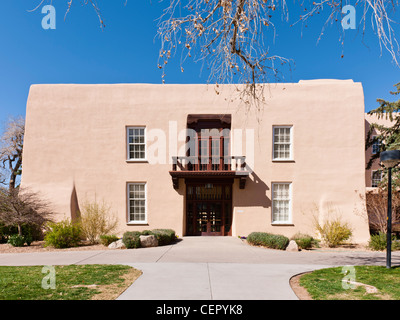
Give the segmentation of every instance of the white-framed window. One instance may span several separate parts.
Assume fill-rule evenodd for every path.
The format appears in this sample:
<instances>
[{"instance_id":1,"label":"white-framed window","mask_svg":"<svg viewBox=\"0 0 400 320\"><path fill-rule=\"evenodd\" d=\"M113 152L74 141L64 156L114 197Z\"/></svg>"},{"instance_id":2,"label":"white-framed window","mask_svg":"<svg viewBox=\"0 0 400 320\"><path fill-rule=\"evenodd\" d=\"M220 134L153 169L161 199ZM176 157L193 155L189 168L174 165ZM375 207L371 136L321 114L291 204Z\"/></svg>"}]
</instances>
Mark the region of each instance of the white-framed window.
<instances>
[{"instance_id":1,"label":"white-framed window","mask_svg":"<svg viewBox=\"0 0 400 320\"><path fill-rule=\"evenodd\" d=\"M382 181L383 174L382 170L373 170L371 174L371 186L374 187L378 187L380 182Z\"/></svg>"},{"instance_id":2,"label":"white-framed window","mask_svg":"<svg viewBox=\"0 0 400 320\"><path fill-rule=\"evenodd\" d=\"M372 145L372 154L375 154L380 152L381 142L379 139L376 139L377 136L376 136L371 137L375 140L373 144Z\"/></svg>"},{"instance_id":3,"label":"white-framed window","mask_svg":"<svg viewBox=\"0 0 400 320\"><path fill-rule=\"evenodd\" d=\"M285 160L293 160L293 155L292 149L293 136L292 138L293 133L292 126L273 126L273 151L272 156L274 161Z\"/></svg>"},{"instance_id":4,"label":"white-framed window","mask_svg":"<svg viewBox=\"0 0 400 320\"><path fill-rule=\"evenodd\" d=\"M127 127L127 159L135 161L136 160L146 160L146 127Z\"/></svg>"},{"instance_id":5,"label":"white-framed window","mask_svg":"<svg viewBox=\"0 0 400 320\"><path fill-rule=\"evenodd\" d=\"M272 183L272 223L279 224L292 224L291 209L292 187L290 182L278 182L276 183Z\"/></svg>"},{"instance_id":6,"label":"white-framed window","mask_svg":"<svg viewBox=\"0 0 400 320\"><path fill-rule=\"evenodd\" d=\"M128 223L134 223L143 224L147 223L147 198L146 183L128 183L127 187L128 207Z\"/></svg>"}]
</instances>

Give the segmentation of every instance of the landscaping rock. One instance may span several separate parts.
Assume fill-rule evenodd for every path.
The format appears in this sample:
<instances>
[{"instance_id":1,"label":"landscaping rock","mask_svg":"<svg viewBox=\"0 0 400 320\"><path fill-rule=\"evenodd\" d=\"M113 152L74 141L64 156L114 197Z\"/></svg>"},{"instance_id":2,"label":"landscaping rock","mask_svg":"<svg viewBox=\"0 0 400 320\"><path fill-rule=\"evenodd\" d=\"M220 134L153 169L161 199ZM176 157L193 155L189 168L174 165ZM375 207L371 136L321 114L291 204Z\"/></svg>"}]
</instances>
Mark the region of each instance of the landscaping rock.
<instances>
[{"instance_id":1,"label":"landscaping rock","mask_svg":"<svg viewBox=\"0 0 400 320\"><path fill-rule=\"evenodd\" d=\"M286 249L286 251L295 252L300 251L300 250L295 240L291 240L288 245Z\"/></svg>"},{"instance_id":2,"label":"landscaping rock","mask_svg":"<svg viewBox=\"0 0 400 320\"><path fill-rule=\"evenodd\" d=\"M158 246L158 242L155 236L153 235L140 235L140 241L141 247L154 247Z\"/></svg>"},{"instance_id":3,"label":"landscaping rock","mask_svg":"<svg viewBox=\"0 0 400 320\"><path fill-rule=\"evenodd\" d=\"M113 249L125 249L126 247L124 243L123 244L122 239L115 241L111 243L108 247L108 248Z\"/></svg>"}]
</instances>

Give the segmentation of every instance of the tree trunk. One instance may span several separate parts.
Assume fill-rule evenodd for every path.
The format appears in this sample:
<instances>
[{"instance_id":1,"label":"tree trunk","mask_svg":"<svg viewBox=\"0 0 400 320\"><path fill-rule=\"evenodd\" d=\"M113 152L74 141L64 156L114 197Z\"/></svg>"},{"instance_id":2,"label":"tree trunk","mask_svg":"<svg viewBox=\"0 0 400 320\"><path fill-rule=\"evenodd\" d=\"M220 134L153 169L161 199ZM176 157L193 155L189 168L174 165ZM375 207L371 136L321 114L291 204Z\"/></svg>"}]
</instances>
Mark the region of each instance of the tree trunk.
<instances>
[{"instance_id":1,"label":"tree trunk","mask_svg":"<svg viewBox=\"0 0 400 320\"><path fill-rule=\"evenodd\" d=\"M22 163L22 156L21 158L22 151L20 152L18 152L18 158L16 163L14 167L12 165L12 160L10 159L9 165L11 173L10 176L9 187L9 191L12 192L15 188L16 181L17 177L17 175L19 175L20 168Z\"/></svg>"},{"instance_id":2,"label":"tree trunk","mask_svg":"<svg viewBox=\"0 0 400 320\"><path fill-rule=\"evenodd\" d=\"M14 172L12 173L11 174L11 175L9 183L9 191L11 192L15 189L16 175Z\"/></svg>"}]
</instances>

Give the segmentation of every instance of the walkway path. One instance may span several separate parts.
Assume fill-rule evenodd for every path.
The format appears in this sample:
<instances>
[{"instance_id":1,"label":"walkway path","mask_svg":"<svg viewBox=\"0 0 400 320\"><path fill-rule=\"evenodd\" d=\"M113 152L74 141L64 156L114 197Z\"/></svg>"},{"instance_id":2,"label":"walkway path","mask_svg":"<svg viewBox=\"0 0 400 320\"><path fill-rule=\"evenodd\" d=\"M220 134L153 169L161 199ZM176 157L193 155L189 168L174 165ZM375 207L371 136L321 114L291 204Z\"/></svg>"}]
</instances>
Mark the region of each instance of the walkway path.
<instances>
[{"instance_id":1,"label":"walkway path","mask_svg":"<svg viewBox=\"0 0 400 320\"><path fill-rule=\"evenodd\" d=\"M297 299L289 284L289 280L293 275L311 270L333 266L369 264L368 265L385 265L385 252L349 251L336 252L319 250L295 252L289 252L249 246L236 237L186 237L173 245L160 247L125 250L79 251L33 253L0 254L0 265L54 265L77 264L128 264L143 271L143 275L118 298L122 300L130 299L177 300L196 300L224 300L235 299L239 300L254 299ZM392 265L400 265L400 252L393 252L392 257Z\"/></svg>"}]
</instances>

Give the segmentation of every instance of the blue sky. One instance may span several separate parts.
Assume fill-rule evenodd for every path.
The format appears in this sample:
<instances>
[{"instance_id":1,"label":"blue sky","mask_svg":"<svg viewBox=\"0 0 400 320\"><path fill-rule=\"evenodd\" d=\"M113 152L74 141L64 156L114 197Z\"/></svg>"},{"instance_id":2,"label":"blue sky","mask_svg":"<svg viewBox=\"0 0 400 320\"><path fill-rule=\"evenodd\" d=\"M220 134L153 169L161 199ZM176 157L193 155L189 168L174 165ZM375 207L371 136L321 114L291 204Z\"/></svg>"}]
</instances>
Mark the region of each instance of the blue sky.
<instances>
[{"instance_id":1,"label":"blue sky","mask_svg":"<svg viewBox=\"0 0 400 320\"><path fill-rule=\"evenodd\" d=\"M25 115L26 102L30 85L41 83L161 83L161 71L156 67L160 43L156 37L157 25L156 19L160 16L166 3L150 0L98 0L105 19L106 27L102 32L99 26L98 18L91 8L80 5L78 0L65 20L66 0L52 0L56 10L56 30L43 30L41 23L43 16L40 8L34 12L27 12L40 3L40 0L2 0L2 9L0 15L0 124L13 115ZM366 112L377 107L376 98L395 100L389 93L395 83L400 82L400 69L393 64L388 53L381 53L375 36L371 33L366 36L363 44L361 34L355 30L346 30L344 47L340 46L338 26L328 27L322 40L317 44L317 40L323 23L321 19L315 20L306 27L299 25L291 28L276 18L277 34L272 52L291 59L295 62L291 71L285 74L285 82L297 82L301 79L352 79L363 84ZM168 65L166 83L207 83L208 74L201 73L201 64L189 61L185 62L185 73L178 68L180 57L176 56ZM357 23L361 15L358 11Z\"/></svg>"}]
</instances>

